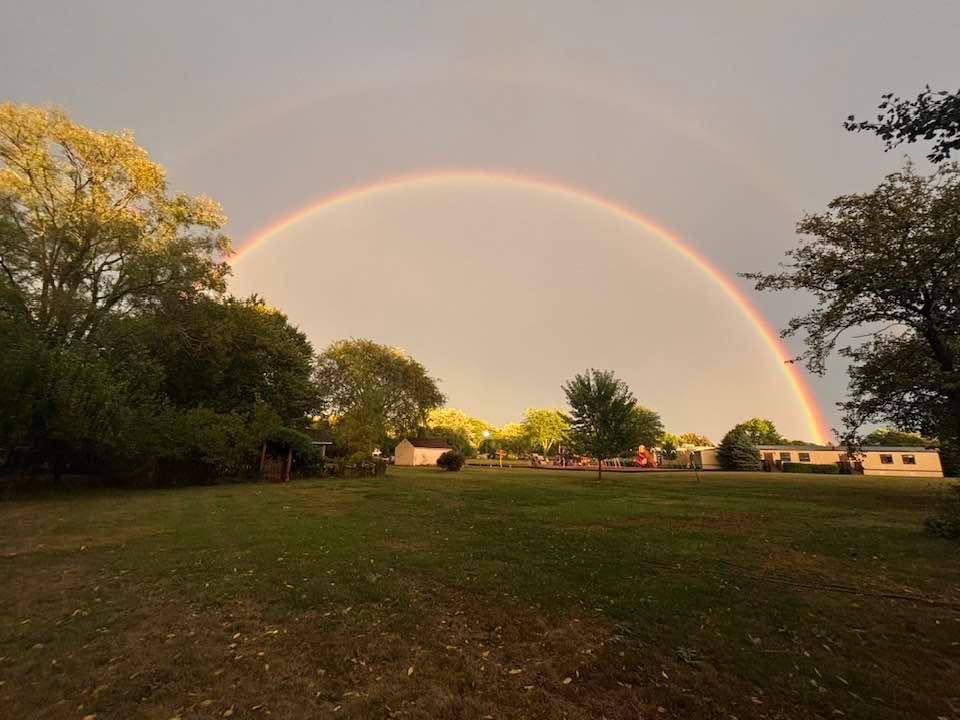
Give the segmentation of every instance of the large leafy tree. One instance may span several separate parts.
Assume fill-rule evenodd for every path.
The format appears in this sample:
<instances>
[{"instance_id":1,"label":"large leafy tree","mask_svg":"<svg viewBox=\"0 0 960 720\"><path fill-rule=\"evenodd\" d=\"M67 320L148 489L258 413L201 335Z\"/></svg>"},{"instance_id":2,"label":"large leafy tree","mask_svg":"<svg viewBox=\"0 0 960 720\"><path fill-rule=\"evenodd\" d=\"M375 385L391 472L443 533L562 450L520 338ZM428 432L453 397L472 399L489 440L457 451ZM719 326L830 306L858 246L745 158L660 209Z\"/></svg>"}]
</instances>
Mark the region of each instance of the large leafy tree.
<instances>
[{"instance_id":1,"label":"large leafy tree","mask_svg":"<svg viewBox=\"0 0 960 720\"><path fill-rule=\"evenodd\" d=\"M486 438L494 434L495 428L484 420L470 416L457 408L437 408L429 412L426 424L432 434L442 437L447 440L449 444L466 456L471 457L478 451Z\"/></svg>"},{"instance_id":2,"label":"large leafy tree","mask_svg":"<svg viewBox=\"0 0 960 720\"><path fill-rule=\"evenodd\" d=\"M229 266L223 260L229 251L229 240L219 231L225 220L218 205L206 198L168 192L164 171L136 144L131 134L96 131L80 126L56 110L4 103L0 104L0 315L26 325L49 345L60 346L96 335L108 318L158 306L164 299L194 297L208 290L222 291Z\"/></svg>"},{"instance_id":3,"label":"large leafy tree","mask_svg":"<svg viewBox=\"0 0 960 720\"><path fill-rule=\"evenodd\" d=\"M217 412L250 414L258 402L269 405L285 425L301 425L318 409L319 400L313 376L315 359L312 345L303 332L292 325L284 314L256 295L246 299L228 297L220 301L202 296L193 302L177 302L166 305L163 312L113 323L109 330L110 350L118 364L139 352L146 352L162 369L163 380L160 388L169 402L181 407L207 407Z\"/></svg>"},{"instance_id":4,"label":"large leafy tree","mask_svg":"<svg viewBox=\"0 0 960 720\"><path fill-rule=\"evenodd\" d=\"M316 378L322 411L343 420L359 412L366 418L376 418L376 431L380 436L410 434L425 426L430 411L441 406L445 402L436 380L429 375L423 365L398 349L361 339L337 341L324 350L317 359Z\"/></svg>"},{"instance_id":5,"label":"large leafy tree","mask_svg":"<svg viewBox=\"0 0 960 720\"><path fill-rule=\"evenodd\" d=\"M527 433L544 455L548 455L552 448L566 439L570 430L570 426L568 420L559 410L547 408L527 408L524 414L523 423Z\"/></svg>"},{"instance_id":6,"label":"large leafy tree","mask_svg":"<svg viewBox=\"0 0 960 720\"><path fill-rule=\"evenodd\" d=\"M649 448L656 446L661 437L664 435L664 428L659 414L651 409L636 404L633 416L635 445L643 445Z\"/></svg>"},{"instance_id":7,"label":"large leafy tree","mask_svg":"<svg viewBox=\"0 0 960 720\"><path fill-rule=\"evenodd\" d=\"M771 445L786 444L786 439L780 434L772 420L756 417L737 424L736 428L744 431L754 445Z\"/></svg>"},{"instance_id":8,"label":"large leafy tree","mask_svg":"<svg viewBox=\"0 0 960 720\"><path fill-rule=\"evenodd\" d=\"M627 385L610 371L591 369L577 375L563 386L570 408L569 419L570 427L569 440L575 450L580 453L597 459L598 479L602 479L602 463L604 459L621 455L642 443L645 431L635 398Z\"/></svg>"},{"instance_id":9,"label":"large leafy tree","mask_svg":"<svg viewBox=\"0 0 960 720\"><path fill-rule=\"evenodd\" d=\"M529 452L530 448L534 445L527 428L523 423L507 423L497 428L493 434L493 438L498 447L511 454L518 455Z\"/></svg>"},{"instance_id":10,"label":"large leafy tree","mask_svg":"<svg viewBox=\"0 0 960 720\"><path fill-rule=\"evenodd\" d=\"M683 445L702 446L709 446L713 444L709 438L704 435L690 432L679 434L679 444Z\"/></svg>"},{"instance_id":11,"label":"large leafy tree","mask_svg":"<svg viewBox=\"0 0 960 720\"><path fill-rule=\"evenodd\" d=\"M116 476L115 471L143 476L180 464L199 477L247 470L262 439L283 424L299 424L317 405L313 383L313 352L308 340L279 313L258 300L223 299L230 245L220 230L224 219L219 207L207 198L170 193L164 172L127 133L100 132L75 124L60 111L0 103L0 348L0 471L12 468L59 472L71 467Z\"/></svg>"},{"instance_id":12,"label":"large leafy tree","mask_svg":"<svg viewBox=\"0 0 960 720\"><path fill-rule=\"evenodd\" d=\"M949 159L953 152L960 150L960 92L934 91L928 86L913 99L902 99L890 93L884 94L878 107L879 112L875 120L859 121L851 114L843 125L852 132L873 132L884 141L887 151L903 143L912 143L920 140L933 141L928 157L931 162L937 163Z\"/></svg>"},{"instance_id":13,"label":"large leafy tree","mask_svg":"<svg viewBox=\"0 0 960 720\"><path fill-rule=\"evenodd\" d=\"M801 356L811 371L823 373L828 356L836 349L850 359L851 398L845 405L848 431L866 421L891 421L901 429L936 434L946 450L944 463L955 467L955 450L960 433L960 166L944 165L928 176L917 174L909 163L904 169L888 176L878 188L868 193L840 196L831 202L826 212L806 216L797 227L804 238L798 248L789 251L779 273L747 273L759 290L800 290L813 294L815 308L791 320L783 335L803 334L807 349ZM858 336L854 343L842 344L842 338L855 330Z\"/></svg>"},{"instance_id":14,"label":"large leafy tree","mask_svg":"<svg viewBox=\"0 0 960 720\"><path fill-rule=\"evenodd\" d=\"M864 436L862 443L865 446L909 447L909 446L922 447L926 446L930 443L918 433L905 432L886 428L879 428Z\"/></svg>"},{"instance_id":15,"label":"large leafy tree","mask_svg":"<svg viewBox=\"0 0 960 720\"><path fill-rule=\"evenodd\" d=\"M842 404L851 441L857 444L856 432L861 424L871 421L881 421L889 423L903 431L912 431L926 438L939 438L945 467L955 475L958 467L955 444L951 444L949 434L951 411L951 401L945 390L951 380L932 356L924 341L912 334L900 335L889 334L848 350L846 354L850 359L850 398Z\"/></svg>"},{"instance_id":16,"label":"large leafy tree","mask_svg":"<svg viewBox=\"0 0 960 720\"><path fill-rule=\"evenodd\" d=\"M451 431L464 435L474 449L478 449L485 437L485 433L490 434L494 433L494 427L482 419L471 416L456 408L438 408L430 411L427 420L427 425L430 429Z\"/></svg>"}]
</instances>

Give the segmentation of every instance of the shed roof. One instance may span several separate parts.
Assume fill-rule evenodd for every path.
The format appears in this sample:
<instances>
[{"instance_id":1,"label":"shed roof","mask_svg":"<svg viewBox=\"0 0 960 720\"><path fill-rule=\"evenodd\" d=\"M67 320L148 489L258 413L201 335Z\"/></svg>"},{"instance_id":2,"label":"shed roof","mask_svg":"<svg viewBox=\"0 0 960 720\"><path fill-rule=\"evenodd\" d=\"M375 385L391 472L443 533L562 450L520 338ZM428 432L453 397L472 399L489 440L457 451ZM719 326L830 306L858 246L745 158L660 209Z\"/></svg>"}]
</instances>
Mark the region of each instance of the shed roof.
<instances>
[{"instance_id":1,"label":"shed roof","mask_svg":"<svg viewBox=\"0 0 960 720\"><path fill-rule=\"evenodd\" d=\"M423 448L446 449L450 449L450 447L446 440L439 438L406 438L414 447Z\"/></svg>"}]
</instances>

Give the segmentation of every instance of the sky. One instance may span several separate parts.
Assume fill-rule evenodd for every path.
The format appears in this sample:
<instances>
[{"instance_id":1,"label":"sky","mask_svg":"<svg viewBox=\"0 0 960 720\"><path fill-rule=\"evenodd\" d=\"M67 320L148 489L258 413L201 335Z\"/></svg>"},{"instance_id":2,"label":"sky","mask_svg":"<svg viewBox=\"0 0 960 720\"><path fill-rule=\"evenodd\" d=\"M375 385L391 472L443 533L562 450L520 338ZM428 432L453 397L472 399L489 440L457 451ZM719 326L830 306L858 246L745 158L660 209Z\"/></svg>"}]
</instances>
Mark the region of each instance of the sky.
<instances>
[{"instance_id":1,"label":"sky","mask_svg":"<svg viewBox=\"0 0 960 720\"><path fill-rule=\"evenodd\" d=\"M235 261L234 293L259 292L290 315L319 348L340 337L367 337L404 348L439 377L450 404L498 423L517 419L525 406L562 404L561 382L588 366L613 369L628 381L641 402L660 411L670 429L720 435L735 422L753 415L769 416L791 437L812 439L809 417L778 357L721 282L649 226L663 228L724 275L774 329L810 306L802 295L757 295L736 272L772 269L795 240L794 224L806 212L822 210L834 195L871 189L909 154L922 161L923 146L885 153L876 137L845 133L841 123L848 114L870 115L884 91L912 96L926 84L954 89L960 58L960 5L953 2L379 2L5 3L0 34L0 99L60 105L82 124L107 129L129 128L168 172L172 190L211 195L224 206L235 246L241 249L281 219L351 188L368 188L285 227ZM804 376L828 427L835 427L847 377L838 359L824 378ZM577 194L508 178L535 177ZM645 226L611 210L611 204L644 218ZM399 176L411 179L383 188L378 181ZM783 352L799 353L801 342L789 339Z\"/></svg>"}]
</instances>

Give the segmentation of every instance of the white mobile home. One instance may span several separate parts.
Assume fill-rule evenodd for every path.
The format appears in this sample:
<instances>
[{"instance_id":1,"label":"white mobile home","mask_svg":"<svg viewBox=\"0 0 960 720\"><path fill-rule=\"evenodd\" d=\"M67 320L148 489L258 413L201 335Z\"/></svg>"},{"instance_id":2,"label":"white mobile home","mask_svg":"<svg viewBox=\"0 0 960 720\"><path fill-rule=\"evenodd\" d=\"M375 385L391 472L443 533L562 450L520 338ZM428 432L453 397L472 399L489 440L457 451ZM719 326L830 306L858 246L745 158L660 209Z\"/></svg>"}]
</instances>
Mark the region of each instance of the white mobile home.
<instances>
[{"instance_id":1,"label":"white mobile home","mask_svg":"<svg viewBox=\"0 0 960 720\"><path fill-rule=\"evenodd\" d=\"M763 463L763 469L769 471L780 471L784 463L815 464L836 464L839 472L843 469L854 474L889 476L922 477L944 477L939 452L936 448L912 447L881 447L873 446L863 447L859 456L851 459L845 448L838 447L785 445L758 446ZM697 450L694 456L703 470L721 470L717 455L717 447Z\"/></svg>"}]
</instances>

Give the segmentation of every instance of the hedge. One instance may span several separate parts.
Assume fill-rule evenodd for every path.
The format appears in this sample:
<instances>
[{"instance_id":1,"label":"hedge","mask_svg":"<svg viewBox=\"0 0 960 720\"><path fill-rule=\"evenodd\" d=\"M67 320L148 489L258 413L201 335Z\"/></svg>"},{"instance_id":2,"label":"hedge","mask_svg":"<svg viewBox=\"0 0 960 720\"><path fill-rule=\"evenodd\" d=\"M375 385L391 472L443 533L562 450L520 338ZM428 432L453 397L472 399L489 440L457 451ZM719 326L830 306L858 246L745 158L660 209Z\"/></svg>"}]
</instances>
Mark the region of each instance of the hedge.
<instances>
[{"instance_id":1,"label":"hedge","mask_svg":"<svg viewBox=\"0 0 960 720\"><path fill-rule=\"evenodd\" d=\"M781 471L790 473L811 474L841 474L839 465L838 463L820 464L803 463L783 462Z\"/></svg>"}]
</instances>

